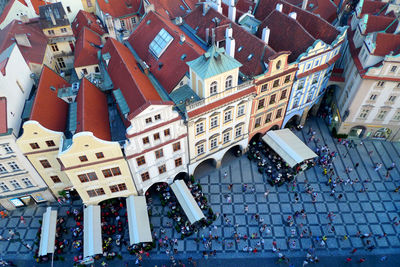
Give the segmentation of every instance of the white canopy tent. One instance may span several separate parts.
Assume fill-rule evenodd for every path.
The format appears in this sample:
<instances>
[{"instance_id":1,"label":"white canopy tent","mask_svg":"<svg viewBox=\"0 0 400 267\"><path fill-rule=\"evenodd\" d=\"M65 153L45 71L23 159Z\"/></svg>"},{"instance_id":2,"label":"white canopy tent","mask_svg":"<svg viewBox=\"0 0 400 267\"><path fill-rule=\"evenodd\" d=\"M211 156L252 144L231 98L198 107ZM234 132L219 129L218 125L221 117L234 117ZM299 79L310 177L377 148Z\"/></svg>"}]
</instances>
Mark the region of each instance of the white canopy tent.
<instances>
[{"instance_id":1,"label":"white canopy tent","mask_svg":"<svg viewBox=\"0 0 400 267\"><path fill-rule=\"evenodd\" d=\"M171 186L172 189L178 201L182 207L191 224L192 224L204 218L206 218L205 217L202 211L199 207L183 180L176 180Z\"/></svg>"},{"instance_id":2,"label":"white canopy tent","mask_svg":"<svg viewBox=\"0 0 400 267\"><path fill-rule=\"evenodd\" d=\"M56 210L52 210L49 206L43 216L41 231L41 235L38 255L40 256L44 256L48 254L49 253L54 253L55 245L56 224L57 222L57 212Z\"/></svg>"},{"instance_id":3,"label":"white canopy tent","mask_svg":"<svg viewBox=\"0 0 400 267\"><path fill-rule=\"evenodd\" d=\"M103 253L102 246L102 238L101 225L100 214L101 210L99 205L90 205L84 209L84 258L92 256Z\"/></svg>"},{"instance_id":4,"label":"white canopy tent","mask_svg":"<svg viewBox=\"0 0 400 267\"><path fill-rule=\"evenodd\" d=\"M127 207L127 211L129 231L130 243L131 245L136 244L143 242L151 242L153 241L152 237L147 209L147 205L145 196L135 196L131 195L126 199Z\"/></svg>"},{"instance_id":5,"label":"white canopy tent","mask_svg":"<svg viewBox=\"0 0 400 267\"><path fill-rule=\"evenodd\" d=\"M297 164L309 159L317 157L317 155L295 135L291 130L287 129L280 129L282 130L269 131L262 137L263 141L269 145L291 168Z\"/></svg>"}]
</instances>

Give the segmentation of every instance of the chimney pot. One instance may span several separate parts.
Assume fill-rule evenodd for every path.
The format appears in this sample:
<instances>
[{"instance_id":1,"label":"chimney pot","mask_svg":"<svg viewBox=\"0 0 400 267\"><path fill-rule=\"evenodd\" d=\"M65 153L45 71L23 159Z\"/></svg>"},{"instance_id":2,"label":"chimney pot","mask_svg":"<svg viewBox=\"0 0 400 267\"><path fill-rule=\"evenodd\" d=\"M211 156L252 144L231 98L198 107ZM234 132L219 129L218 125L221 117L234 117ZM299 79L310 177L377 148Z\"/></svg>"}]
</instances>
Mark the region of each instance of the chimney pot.
<instances>
[{"instance_id":1,"label":"chimney pot","mask_svg":"<svg viewBox=\"0 0 400 267\"><path fill-rule=\"evenodd\" d=\"M267 27L265 27L262 32L262 39L267 45L269 41L270 32L270 29Z\"/></svg>"},{"instance_id":2,"label":"chimney pot","mask_svg":"<svg viewBox=\"0 0 400 267\"><path fill-rule=\"evenodd\" d=\"M226 49L225 49L228 55L234 58L235 54L235 41L233 37L233 29L230 27L226 29L226 33L225 35L226 39L225 41L226 45Z\"/></svg>"},{"instance_id":3,"label":"chimney pot","mask_svg":"<svg viewBox=\"0 0 400 267\"><path fill-rule=\"evenodd\" d=\"M291 12L290 14L289 12L289 17L290 17L296 20L297 16L297 13L295 12Z\"/></svg>"},{"instance_id":4,"label":"chimney pot","mask_svg":"<svg viewBox=\"0 0 400 267\"><path fill-rule=\"evenodd\" d=\"M180 42L183 43L185 42L185 36L186 35L182 34L180 36Z\"/></svg>"},{"instance_id":5,"label":"chimney pot","mask_svg":"<svg viewBox=\"0 0 400 267\"><path fill-rule=\"evenodd\" d=\"M282 12L283 6L283 4L279 3L276 5L276 10L279 10L277 11Z\"/></svg>"}]
</instances>

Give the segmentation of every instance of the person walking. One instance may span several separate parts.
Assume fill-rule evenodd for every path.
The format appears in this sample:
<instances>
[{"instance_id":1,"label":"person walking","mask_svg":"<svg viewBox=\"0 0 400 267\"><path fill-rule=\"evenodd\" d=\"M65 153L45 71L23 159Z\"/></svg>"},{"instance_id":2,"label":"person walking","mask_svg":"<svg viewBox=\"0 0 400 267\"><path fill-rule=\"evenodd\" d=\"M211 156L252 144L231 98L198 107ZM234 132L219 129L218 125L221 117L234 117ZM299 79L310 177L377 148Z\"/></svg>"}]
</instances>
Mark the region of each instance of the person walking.
<instances>
[{"instance_id":1,"label":"person walking","mask_svg":"<svg viewBox=\"0 0 400 267\"><path fill-rule=\"evenodd\" d=\"M226 170L224 173L224 178L227 178L228 174Z\"/></svg>"},{"instance_id":2,"label":"person walking","mask_svg":"<svg viewBox=\"0 0 400 267\"><path fill-rule=\"evenodd\" d=\"M21 223L25 225L26 224L25 220L23 216L21 216L20 219Z\"/></svg>"}]
</instances>

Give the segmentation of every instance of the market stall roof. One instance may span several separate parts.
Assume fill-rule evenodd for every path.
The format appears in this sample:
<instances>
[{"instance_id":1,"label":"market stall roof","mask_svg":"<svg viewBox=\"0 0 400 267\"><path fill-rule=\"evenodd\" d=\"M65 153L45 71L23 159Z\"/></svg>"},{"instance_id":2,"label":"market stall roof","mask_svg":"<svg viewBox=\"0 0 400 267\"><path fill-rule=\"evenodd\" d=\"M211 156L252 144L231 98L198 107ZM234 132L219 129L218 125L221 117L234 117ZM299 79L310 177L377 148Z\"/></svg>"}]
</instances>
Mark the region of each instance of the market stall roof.
<instances>
[{"instance_id":1,"label":"market stall roof","mask_svg":"<svg viewBox=\"0 0 400 267\"><path fill-rule=\"evenodd\" d=\"M147 209L147 205L145 196L133 196L133 195L126 198L129 231L130 245L136 244L144 242L151 242L153 241L152 237Z\"/></svg>"},{"instance_id":2,"label":"market stall roof","mask_svg":"<svg viewBox=\"0 0 400 267\"><path fill-rule=\"evenodd\" d=\"M176 180L171 186L172 189L179 203L182 207L191 224L192 224L204 218L206 218L205 217L202 211L199 207L183 180Z\"/></svg>"},{"instance_id":3,"label":"market stall roof","mask_svg":"<svg viewBox=\"0 0 400 267\"><path fill-rule=\"evenodd\" d=\"M84 258L92 256L103 253L102 246L102 237L100 217L100 205L90 205L84 209Z\"/></svg>"},{"instance_id":4,"label":"market stall roof","mask_svg":"<svg viewBox=\"0 0 400 267\"><path fill-rule=\"evenodd\" d=\"M40 256L44 256L48 254L49 253L54 253L55 241L56 228L57 216L57 211L55 210L51 210L51 207L48 207L46 211L43 215L42 225L41 230L41 235L38 255Z\"/></svg>"},{"instance_id":5,"label":"market stall roof","mask_svg":"<svg viewBox=\"0 0 400 267\"><path fill-rule=\"evenodd\" d=\"M297 164L309 159L317 157L317 155L295 135L291 130L287 129L280 129L282 130L269 131L262 137L263 141L269 145L290 167L294 167Z\"/></svg>"}]
</instances>

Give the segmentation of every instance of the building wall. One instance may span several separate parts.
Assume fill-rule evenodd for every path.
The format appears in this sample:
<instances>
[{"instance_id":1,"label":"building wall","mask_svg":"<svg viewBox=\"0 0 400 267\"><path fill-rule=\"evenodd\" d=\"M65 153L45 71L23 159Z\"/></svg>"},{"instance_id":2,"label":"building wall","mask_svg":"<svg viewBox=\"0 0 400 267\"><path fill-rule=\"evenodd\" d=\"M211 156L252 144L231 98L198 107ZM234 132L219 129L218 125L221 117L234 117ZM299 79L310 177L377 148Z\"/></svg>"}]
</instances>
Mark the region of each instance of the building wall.
<instances>
[{"instance_id":1,"label":"building wall","mask_svg":"<svg viewBox=\"0 0 400 267\"><path fill-rule=\"evenodd\" d=\"M0 74L0 89L1 95L7 97L7 117L8 127L12 129L15 135L18 136L21 123L21 117L25 101L28 98L32 88L33 81L30 77L31 71L25 61L17 45L14 45L5 68L5 77L1 71Z\"/></svg>"},{"instance_id":2,"label":"building wall","mask_svg":"<svg viewBox=\"0 0 400 267\"><path fill-rule=\"evenodd\" d=\"M269 62L269 68L268 72L255 78L257 96L253 99L251 111L251 115L249 125L249 141L255 134L259 133L263 134L273 127L281 128L285 114L297 65L288 65L287 60L289 54L282 54ZM275 94L275 102L271 103L271 97ZM276 86L276 81L279 81L279 85L274 87L274 83ZM278 110L280 109L281 114L279 117ZM279 69L277 65L279 61ZM263 102L264 101L263 107L261 107Z\"/></svg>"},{"instance_id":3,"label":"building wall","mask_svg":"<svg viewBox=\"0 0 400 267\"><path fill-rule=\"evenodd\" d=\"M54 198L49 191L47 186L28 160L20 150L16 143L16 138L10 130L9 134L0 135L0 204L7 209L14 209L15 207L11 199L19 198L27 196L31 196L37 202L50 201L54 201Z\"/></svg>"},{"instance_id":4,"label":"building wall","mask_svg":"<svg viewBox=\"0 0 400 267\"><path fill-rule=\"evenodd\" d=\"M63 133L49 130L44 127L35 121L26 121L23 126L23 134L17 139L17 144L22 152L28 159L45 182L51 190L55 196L58 196L58 192L72 186L72 185L66 174L61 170L61 166L58 160L58 155L61 138L63 138ZM50 165L51 166L46 168L42 165L41 160L47 160ZM50 176L57 176L60 181L55 182ZM31 145L36 142L39 148L33 149ZM46 141L53 141L54 145L47 144Z\"/></svg>"},{"instance_id":5,"label":"building wall","mask_svg":"<svg viewBox=\"0 0 400 267\"><path fill-rule=\"evenodd\" d=\"M144 194L148 188L155 183L159 182L172 183L176 175L182 172L187 172L187 166L188 162L187 149L186 128L179 114L173 110L171 105L152 105L130 120L131 125L127 130L128 141L126 142L124 150L139 194ZM162 157L156 158L156 151L162 150ZM145 181L142 176L148 171L149 179ZM165 164L165 172L160 174L159 166L160 168ZM142 156L145 161L143 164L138 162ZM156 120L156 115L160 115L160 119ZM144 142L144 138L148 138L148 143ZM146 123L146 119L151 119L151 122ZM179 149L174 149L179 143ZM164 132L169 130L169 135ZM159 139L155 138L158 133ZM177 159L180 165L176 164Z\"/></svg>"},{"instance_id":6,"label":"building wall","mask_svg":"<svg viewBox=\"0 0 400 267\"><path fill-rule=\"evenodd\" d=\"M79 194L85 205L95 205L104 200L119 197L126 197L130 195L137 195L137 193L128 165L122 153L121 148L118 142L105 141L97 138L90 132L81 132L73 136L72 144L69 148L59 153L59 158L62 163L63 167L73 186ZM95 172L97 179L92 181L86 176L82 182L78 176L87 174ZM90 196L88 191L101 188L104 190L104 194L100 194L96 196ZM110 188L116 185L124 185L126 188L122 187L115 192ZM80 159L83 155L87 159ZM111 171L111 176L106 178Z\"/></svg>"},{"instance_id":7,"label":"building wall","mask_svg":"<svg viewBox=\"0 0 400 267\"><path fill-rule=\"evenodd\" d=\"M68 0L53 0L54 4L56 2L61 2L65 11L66 15L67 14L69 22L72 23L76 16L79 11L80 10L84 9L83 2L87 0L78 1L80 0L72 0L74 1ZM92 4L95 0L91 0Z\"/></svg>"},{"instance_id":8,"label":"building wall","mask_svg":"<svg viewBox=\"0 0 400 267\"><path fill-rule=\"evenodd\" d=\"M28 16L28 18L38 17L37 16L33 11L33 15L32 13L28 7L23 4L19 1L14 1L14 3L8 13L8 14L4 20L0 24L0 30L4 29L7 25L15 19L19 19L20 20L22 15ZM0 13L1 15L1 11Z\"/></svg>"},{"instance_id":9,"label":"building wall","mask_svg":"<svg viewBox=\"0 0 400 267\"><path fill-rule=\"evenodd\" d=\"M81 0L82 4L84 10L90 13L95 13L96 11L96 0Z\"/></svg>"},{"instance_id":10,"label":"building wall","mask_svg":"<svg viewBox=\"0 0 400 267\"><path fill-rule=\"evenodd\" d=\"M79 79L81 79L85 76L87 76L91 74L91 73L100 73L100 69L98 64L94 64L96 65L91 65L79 67L75 67L75 71ZM88 74L84 75L84 69L86 69L87 73ZM96 72L96 67L98 71L99 72Z\"/></svg>"}]
</instances>

